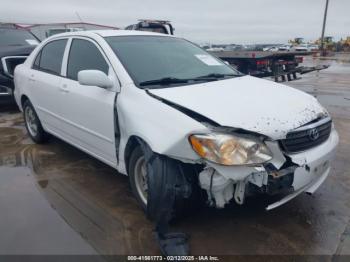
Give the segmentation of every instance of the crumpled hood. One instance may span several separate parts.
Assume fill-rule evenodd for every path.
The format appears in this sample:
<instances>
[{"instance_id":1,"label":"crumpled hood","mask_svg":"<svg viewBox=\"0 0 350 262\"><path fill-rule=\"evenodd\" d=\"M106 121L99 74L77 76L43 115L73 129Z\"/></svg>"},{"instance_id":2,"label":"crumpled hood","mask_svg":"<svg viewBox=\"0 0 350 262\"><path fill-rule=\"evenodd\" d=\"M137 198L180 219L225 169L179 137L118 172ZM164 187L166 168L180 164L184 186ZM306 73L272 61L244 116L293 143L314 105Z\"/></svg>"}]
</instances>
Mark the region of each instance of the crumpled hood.
<instances>
[{"instance_id":1,"label":"crumpled hood","mask_svg":"<svg viewBox=\"0 0 350 262\"><path fill-rule=\"evenodd\" d=\"M298 90L278 83L249 76L245 76L236 78L193 85L149 90L150 93L198 113L210 119L223 126L245 129L251 131L265 135L273 139L280 139L285 137L288 132L309 122L327 113L314 97Z\"/></svg>"}]
</instances>

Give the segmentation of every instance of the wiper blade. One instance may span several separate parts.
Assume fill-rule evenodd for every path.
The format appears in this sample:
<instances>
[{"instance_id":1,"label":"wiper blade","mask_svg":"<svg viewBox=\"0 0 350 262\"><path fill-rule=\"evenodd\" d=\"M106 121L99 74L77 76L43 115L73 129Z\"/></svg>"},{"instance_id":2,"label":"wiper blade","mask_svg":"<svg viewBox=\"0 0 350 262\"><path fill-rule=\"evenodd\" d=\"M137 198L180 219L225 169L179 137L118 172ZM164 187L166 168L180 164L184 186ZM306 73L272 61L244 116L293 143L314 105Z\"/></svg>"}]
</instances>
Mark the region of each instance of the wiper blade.
<instances>
[{"instance_id":1,"label":"wiper blade","mask_svg":"<svg viewBox=\"0 0 350 262\"><path fill-rule=\"evenodd\" d=\"M141 86L147 86L158 85L162 86L163 85L176 84L180 84L192 82L203 81L214 81L218 79L229 77L237 77L241 75L235 74L221 74L213 73L211 74L205 75L193 78L184 79L172 77L167 77L159 79L145 81L138 84Z\"/></svg>"},{"instance_id":2,"label":"wiper blade","mask_svg":"<svg viewBox=\"0 0 350 262\"><path fill-rule=\"evenodd\" d=\"M172 84L185 83L189 82L189 79L182 79L171 77L166 77L164 78L154 80L150 80L146 81L140 83L140 86L159 85L165 85Z\"/></svg>"},{"instance_id":3,"label":"wiper blade","mask_svg":"<svg viewBox=\"0 0 350 262\"><path fill-rule=\"evenodd\" d=\"M215 73L211 73L211 74L200 76L195 79L210 78L214 78L216 79L234 76L240 76L236 74L225 74Z\"/></svg>"}]
</instances>

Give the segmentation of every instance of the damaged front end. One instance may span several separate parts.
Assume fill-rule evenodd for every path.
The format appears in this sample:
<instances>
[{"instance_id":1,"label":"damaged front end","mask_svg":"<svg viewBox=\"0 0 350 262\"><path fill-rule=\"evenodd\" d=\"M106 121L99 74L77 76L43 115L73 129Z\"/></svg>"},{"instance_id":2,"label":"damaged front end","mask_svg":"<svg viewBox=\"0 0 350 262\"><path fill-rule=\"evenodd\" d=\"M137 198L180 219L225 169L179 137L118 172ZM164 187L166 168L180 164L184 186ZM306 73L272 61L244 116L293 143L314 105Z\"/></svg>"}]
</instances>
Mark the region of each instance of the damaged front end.
<instances>
[{"instance_id":1,"label":"damaged front end","mask_svg":"<svg viewBox=\"0 0 350 262\"><path fill-rule=\"evenodd\" d=\"M205 160L205 167L199 175L200 187L207 192L209 204L218 208L223 208L225 205L233 200L238 204L242 205L246 196L253 194L262 193L271 195L278 194L286 195L283 199L268 206L266 209L270 210L279 206L287 202L303 192L312 194L321 185L328 175L330 170L330 162L334 157L337 145L339 140L338 135L333 126L330 117L326 116L324 118L315 120L288 133L285 138L277 141L266 139L260 137L260 141L267 147L262 149L253 144L253 153L248 150L242 150L239 145L234 145L229 151L237 151L235 158L245 158L245 160L234 159L236 162L227 164L209 160ZM224 143L219 143L214 153L228 146ZM238 161L247 161L247 163L242 164ZM259 158L254 152L258 152ZM267 159L270 154L271 158Z\"/></svg>"},{"instance_id":2,"label":"damaged front end","mask_svg":"<svg viewBox=\"0 0 350 262\"><path fill-rule=\"evenodd\" d=\"M149 194L148 195L147 215L156 225L156 236L162 253L166 255L185 255L189 254L188 236L183 233L171 233L169 223L177 211L177 203L189 201L196 195L196 190L200 188L206 191L209 205L218 208L224 208L226 204L234 201L241 206L248 195L261 193L270 195L281 194L286 195L281 200L268 206L267 210L273 209L287 202L303 192L313 194L327 177L330 170L330 162L334 157L339 138L330 118L324 117L290 132L284 139L276 141L270 140L266 137L241 130L216 128L210 135L198 135L189 137L189 141L195 151L202 159L196 163L186 163L167 156L154 153L144 142L140 140L143 149L147 164ZM227 153L236 151L240 152L234 158ZM220 132L218 136L212 134Z\"/></svg>"},{"instance_id":3,"label":"damaged front end","mask_svg":"<svg viewBox=\"0 0 350 262\"><path fill-rule=\"evenodd\" d=\"M218 114L204 103L199 105L192 103L192 96L181 96L173 90L154 90L147 92L150 96L177 110L206 127L206 130L190 133L188 137L188 141L198 158L192 159L183 158L178 154L177 147L169 149L165 154L182 162L199 164L203 167L198 176L198 183L200 188L206 191L209 205L221 208L233 200L238 204L242 205L246 196L257 193L273 194L286 194L285 198L267 207L268 210L278 207L303 192L311 193L315 192L329 174L331 161L334 157L339 138L328 113L313 97L283 86L273 90L281 95L277 101L287 103L291 102L285 99L286 93L296 101L292 106L284 108L282 104L274 109L270 108L265 112L248 108L246 103L239 104L247 110L238 111L233 107L227 107L227 103L218 103L214 104L220 109ZM197 88L204 92L215 92L210 89ZM241 81L249 81L254 79L246 78ZM259 100L253 101L258 104L263 102ZM271 105L263 103L266 108ZM282 108L278 113L276 108ZM269 84L262 81L260 84ZM209 93L213 96L217 93ZM242 116L238 117L239 112ZM249 88L253 88L250 84ZM245 95L242 99L246 99Z\"/></svg>"},{"instance_id":4,"label":"damaged front end","mask_svg":"<svg viewBox=\"0 0 350 262\"><path fill-rule=\"evenodd\" d=\"M150 158L148 158L147 172L149 177L148 186L149 191L147 209L148 216L156 223L157 235L163 254L186 254L188 250L187 239L183 234L173 234L168 232L168 223L176 211L176 204L180 201L188 203L197 191L205 194L209 205L218 208L224 208L227 203L234 202L240 205L244 204L246 197L252 194L285 194L284 198L268 206L267 211L280 206L303 192L314 193L329 174L331 161L334 156L339 139L338 135L326 110L312 97L290 88L262 81L256 83L273 94L275 103L267 103L251 93L259 93L255 84L256 79L244 77L238 79L221 81L222 85L214 87L212 82L201 85L195 85L190 89L180 87L150 90L145 90L148 97L161 103L149 103L150 107L161 108L160 112L166 112L166 117L148 120L143 136L145 145L149 145ZM231 87L236 81L249 84L238 91ZM183 170L184 166L198 167L191 171ZM236 98L236 103L232 106L232 97ZM160 121L162 129L158 128ZM222 97L222 93L229 95ZM196 178L189 181L189 177ZM209 103L216 101L214 105Z\"/></svg>"}]
</instances>

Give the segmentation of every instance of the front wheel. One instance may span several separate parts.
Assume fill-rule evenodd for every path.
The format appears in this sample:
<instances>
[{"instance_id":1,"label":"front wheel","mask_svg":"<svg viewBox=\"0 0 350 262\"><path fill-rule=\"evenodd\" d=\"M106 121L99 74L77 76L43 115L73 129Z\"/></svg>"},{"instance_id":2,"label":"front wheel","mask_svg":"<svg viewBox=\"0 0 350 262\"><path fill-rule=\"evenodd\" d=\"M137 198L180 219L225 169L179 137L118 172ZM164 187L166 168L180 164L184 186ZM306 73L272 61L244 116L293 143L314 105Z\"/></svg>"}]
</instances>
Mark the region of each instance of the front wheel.
<instances>
[{"instance_id":1,"label":"front wheel","mask_svg":"<svg viewBox=\"0 0 350 262\"><path fill-rule=\"evenodd\" d=\"M140 147L136 147L133 151L130 158L129 165L129 179L131 188L134 195L140 204L144 211L146 211L147 207L148 189L147 170L145 158L142 151Z\"/></svg>"},{"instance_id":2,"label":"front wheel","mask_svg":"<svg viewBox=\"0 0 350 262\"><path fill-rule=\"evenodd\" d=\"M30 102L29 100L28 100L24 102L23 107L23 111L26 129L30 137L34 142L39 144L44 143L48 140L49 136L44 130L38 117L33 106Z\"/></svg>"},{"instance_id":3,"label":"front wheel","mask_svg":"<svg viewBox=\"0 0 350 262\"><path fill-rule=\"evenodd\" d=\"M193 165L187 165L176 160L160 155L154 153L149 149L148 154L154 154L148 157L148 162L143 148L139 146L132 151L128 166L128 170L130 185L133 193L143 209L152 220L157 220L156 217L167 208L174 218L179 218L195 209L196 205L198 208L202 198L198 187L197 174Z\"/></svg>"}]
</instances>

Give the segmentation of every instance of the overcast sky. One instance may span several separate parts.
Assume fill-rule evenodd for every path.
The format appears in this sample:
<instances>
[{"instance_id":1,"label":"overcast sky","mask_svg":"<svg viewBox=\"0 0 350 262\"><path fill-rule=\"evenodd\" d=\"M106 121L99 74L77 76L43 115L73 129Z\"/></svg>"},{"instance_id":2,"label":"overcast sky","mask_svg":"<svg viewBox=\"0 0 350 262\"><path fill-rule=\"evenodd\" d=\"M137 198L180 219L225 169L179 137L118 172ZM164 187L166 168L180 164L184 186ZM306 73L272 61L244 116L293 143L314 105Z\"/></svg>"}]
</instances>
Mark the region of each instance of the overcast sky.
<instances>
[{"instance_id":1,"label":"overcast sky","mask_svg":"<svg viewBox=\"0 0 350 262\"><path fill-rule=\"evenodd\" d=\"M164 19L171 20L176 29L175 34L200 43L208 42L221 43L285 43L290 39L296 37L303 37L307 40L314 40L320 36L324 9L326 0L201 0L44 0L0 0L0 22L37 23L64 22L75 22L79 20L74 12L78 12L84 22L88 22L123 27L133 23L140 18ZM337 38L350 36L350 0L330 0L326 34Z\"/></svg>"}]
</instances>

